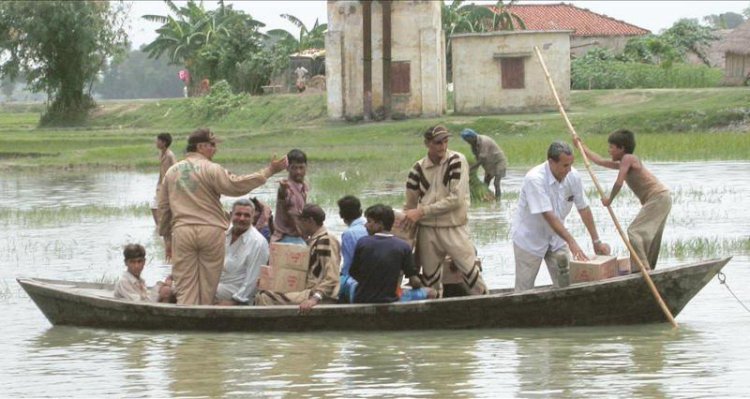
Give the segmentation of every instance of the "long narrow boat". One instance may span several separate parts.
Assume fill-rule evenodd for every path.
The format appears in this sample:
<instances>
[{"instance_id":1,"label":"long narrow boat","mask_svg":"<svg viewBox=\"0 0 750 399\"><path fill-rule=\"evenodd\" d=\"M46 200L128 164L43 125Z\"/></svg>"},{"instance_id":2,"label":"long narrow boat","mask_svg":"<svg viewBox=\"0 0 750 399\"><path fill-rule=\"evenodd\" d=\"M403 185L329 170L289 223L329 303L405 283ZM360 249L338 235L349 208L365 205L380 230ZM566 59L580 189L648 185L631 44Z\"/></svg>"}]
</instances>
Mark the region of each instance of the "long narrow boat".
<instances>
[{"instance_id":1,"label":"long narrow boat","mask_svg":"<svg viewBox=\"0 0 750 399\"><path fill-rule=\"evenodd\" d=\"M490 295L387 304L319 305L308 315L300 316L296 306L255 307L184 306L170 304L142 303L114 299L112 284L90 283L40 279L17 279L20 284L53 325L68 325L103 328L181 330L238 331L375 330L455 329L486 328L621 325L666 322L665 318L640 274L633 274L600 281L574 284L560 290L547 286L516 294L511 289L493 290ZM731 257L654 270L650 275L674 317L724 267Z\"/></svg>"}]
</instances>

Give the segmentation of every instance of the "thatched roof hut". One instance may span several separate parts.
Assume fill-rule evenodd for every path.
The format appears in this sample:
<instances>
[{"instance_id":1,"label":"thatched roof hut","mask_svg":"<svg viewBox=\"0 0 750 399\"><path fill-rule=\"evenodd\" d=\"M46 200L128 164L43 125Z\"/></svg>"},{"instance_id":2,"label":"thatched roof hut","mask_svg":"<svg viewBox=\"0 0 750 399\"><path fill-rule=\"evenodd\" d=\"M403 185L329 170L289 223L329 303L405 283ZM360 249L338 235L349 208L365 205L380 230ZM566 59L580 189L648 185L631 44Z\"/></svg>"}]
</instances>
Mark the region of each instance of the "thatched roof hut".
<instances>
[{"instance_id":1,"label":"thatched roof hut","mask_svg":"<svg viewBox=\"0 0 750 399\"><path fill-rule=\"evenodd\" d=\"M731 53L741 55L750 55L750 21L746 21L731 31L727 36L723 42L722 49L727 53Z\"/></svg>"},{"instance_id":2,"label":"thatched roof hut","mask_svg":"<svg viewBox=\"0 0 750 399\"><path fill-rule=\"evenodd\" d=\"M734 85L747 84L750 79L750 21L747 21L733 30L726 38L722 46L725 53L725 83Z\"/></svg>"}]
</instances>

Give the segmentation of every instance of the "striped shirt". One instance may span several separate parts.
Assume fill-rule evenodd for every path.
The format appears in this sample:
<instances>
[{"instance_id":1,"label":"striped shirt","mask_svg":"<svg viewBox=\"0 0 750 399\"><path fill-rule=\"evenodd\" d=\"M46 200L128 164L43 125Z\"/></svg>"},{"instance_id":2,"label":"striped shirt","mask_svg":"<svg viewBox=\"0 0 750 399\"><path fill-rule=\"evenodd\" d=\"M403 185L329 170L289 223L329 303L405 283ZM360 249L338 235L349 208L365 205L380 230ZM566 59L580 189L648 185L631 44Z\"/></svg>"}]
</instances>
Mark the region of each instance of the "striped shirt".
<instances>
[{"instance_id":1,"label":"striped shirt","mask_svg":"<svg viewBox=\"0 0 750 399\"><path fill-rule=\"evenodd\" d=\"M464 155L458 152L448 150L445 157L436 165L427 156L416 162L409 173L406 185L406 203L403 209L408 210L417 208L423 210L424 216L418 224L433 227L452 227L465 225L468 221L467 212L470 205L469 176L469 167Z\"/></svg>"},{"instance_id":2,"label":"striped shirt","mask_svg":"<svg viewBox=\"0 0 750 399\"><path fill-rule=\"evenodd\" d=\"M337 239L332 235L330 235L325 227L321 226L319 230L311 236L309 241L310 245L310 255L308 272L307 277L306 289L311 289L311 294L318 291L325 298L334 299L338 299L340 268L340 245Z\"/></svg>"}]
</instances>

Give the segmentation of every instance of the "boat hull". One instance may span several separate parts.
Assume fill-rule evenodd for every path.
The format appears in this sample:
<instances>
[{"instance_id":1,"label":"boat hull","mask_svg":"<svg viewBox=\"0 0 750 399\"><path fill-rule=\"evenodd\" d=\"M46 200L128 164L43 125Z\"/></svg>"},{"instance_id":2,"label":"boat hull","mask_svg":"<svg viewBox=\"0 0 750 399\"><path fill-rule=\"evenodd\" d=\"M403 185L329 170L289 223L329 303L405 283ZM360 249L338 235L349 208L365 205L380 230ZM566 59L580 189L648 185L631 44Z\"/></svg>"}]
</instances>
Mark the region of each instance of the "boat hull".
<instances>
[{"instance_id":1,"label":"boat hull","mask_svg":"<svg viewBox=\"0 0 750 399\"><path fill-rule=\"evenodd\" d=\"M103 328L132 329L231 331L385 330L456 329L485 328L516 328L570 326L592 326L658 323L667 321L640 273L601 281L577 284L561 289L542 287L522 293L514 293L510 290L498 290L489 295L386 304L320 305L308 315L300 316L296 306L261 307L257 306L189 306L132 302L111 298L112 285L37 279L17 279L20 284L52 324ZM674 316L722 269L731 257L652 271L651 277Z\"/></svg>"}]
</instances>

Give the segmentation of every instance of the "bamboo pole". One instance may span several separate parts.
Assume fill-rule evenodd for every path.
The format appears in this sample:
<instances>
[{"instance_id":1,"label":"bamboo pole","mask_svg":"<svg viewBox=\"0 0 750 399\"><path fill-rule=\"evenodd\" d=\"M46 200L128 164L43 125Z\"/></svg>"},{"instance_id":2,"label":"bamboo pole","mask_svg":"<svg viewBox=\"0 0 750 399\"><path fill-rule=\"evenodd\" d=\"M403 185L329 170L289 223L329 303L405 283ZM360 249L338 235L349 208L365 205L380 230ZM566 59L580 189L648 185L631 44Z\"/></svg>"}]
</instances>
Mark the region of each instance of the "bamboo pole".
<instances>
[{"instance_id":1,"label":"bamboo pole","mask_svg":"<svg viewBox=\"0 0 750 399\"><path fill-rule=\"evenodd\" d=\"M534 45L534 49L545 75L548 84L562 116L568 129L572 135L575 143L577 141L577 146L583 157L584 163L601 198L605 199L605 193L592 169L589 161L583 148L580 140L575 140L578 136L566 113L566 112L560 100L539 48ZM678 324L663 300L640 258L636 254L633 247L619 222L610 205L606 207L620 236L630 252L631 258L635 260L640 270L643 277L664 314L674 328L678 328Z\"/></svg>"}]
</instances>

